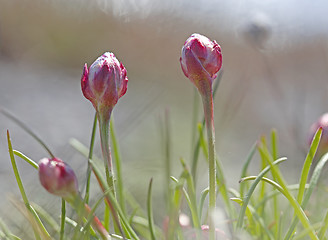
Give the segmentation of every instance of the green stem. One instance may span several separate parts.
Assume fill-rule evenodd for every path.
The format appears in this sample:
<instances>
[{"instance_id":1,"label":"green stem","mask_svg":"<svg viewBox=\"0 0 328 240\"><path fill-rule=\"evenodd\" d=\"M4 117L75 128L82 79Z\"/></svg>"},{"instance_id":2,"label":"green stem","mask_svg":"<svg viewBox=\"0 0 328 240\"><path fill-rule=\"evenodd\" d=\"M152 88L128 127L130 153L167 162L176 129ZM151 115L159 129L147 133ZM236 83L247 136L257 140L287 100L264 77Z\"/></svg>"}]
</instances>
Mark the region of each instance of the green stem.
<instances>
[{"instance_id":1,"label":"green stem","mask_svg":"<svg viewBox=\"0 0 328 240\"><path fill-rule=\"evenodd\" d=\"M207 130L208 143L209 165L209 210L212 215L216 205L216 175L215 146L215 139L214 120L213 103L213 99L212 88L209 88L209 91L202 95L203 104L204 110L205 121ZM210 240L215 240L215 228L214 223L212 219L210 219L209 224Z\"/></svg>"},{"instance_id":2,"label":"green stem","mask_svg":"<svg viewBox=\"0 0 328 240\"><path fill-rule=\"evenodd\" d=\"M61 217L60 235L60 240L63 240L64 238L65 223L66 207L65 201L62 197L62 202Z\"/></svg>"},{"instance_id":3,"label":"green stem","mask_svg":"<svg viewBox=\"0 0 328 240\"><path fill-rule=\"evenodd\" d=\"M109 140L109 131L110 117L108 118L98 114L99 126L100 129L101 147L103 155L106 175L106 179L109 186L109 188L113 188L114 193L115 192L114 187L114 176L112 168L112 161L110 149Z\"/></svg>"},{"instance_id":4,"label":"green stem","mask_svg":"<svg viewBox=\"0 0 328 240\"><path fill-rule=\"evenodd\" d=\"M114 197L116 198L116 194L114 182L114 172L112 168L112 161L109 142L109 134L110 114L109 116L105 116L102 114L98 114L99 127L100 131L101 145L103 156L107 183ZM105 225L106 228L109 229L109 208L106 207L104 215Z\"/></svg>"}]
</instances>

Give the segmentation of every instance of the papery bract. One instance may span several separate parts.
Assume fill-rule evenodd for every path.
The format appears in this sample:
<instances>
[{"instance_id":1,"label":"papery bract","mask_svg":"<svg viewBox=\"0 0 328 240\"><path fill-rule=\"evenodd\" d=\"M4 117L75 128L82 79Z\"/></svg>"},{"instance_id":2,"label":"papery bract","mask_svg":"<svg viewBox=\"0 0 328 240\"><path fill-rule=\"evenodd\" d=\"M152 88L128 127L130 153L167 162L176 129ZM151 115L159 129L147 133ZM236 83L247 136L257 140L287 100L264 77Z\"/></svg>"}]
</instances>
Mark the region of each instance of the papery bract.
<instances>
[{"instance_id":1,"label":"papery bract","mask_svg":"<svg viewBox=\"0 0 328 240\"><path fill-rule=\"evenodd\" d=\"M190 79L199 90L201 94L204 92L204 88L207 88L212 85L213 80L217 77L217 72L221 69L222 65L222 57L221 48L216 41L212 41L206 37L202 35L198 34L192 34L186 41L182 49L180 60L181 67L186 77Z\"/></svg>"},{"instance_id":2,"label":"papery bract","mask_svg":"<svg viewBox=\"0 0 328 240\"><path fill-rule=\"evenodd\" d=\"M317 151L317 153L319 157L328 152L328 113L325 113L315 122L312 124L309 130L308 139L308 143L309 147L315 134L319 127L320 128L321 126L322 130L322 133L321 138Z\"/></svg>"},{"instance_id":3,"label":"papery bract","mask_svg":"<svg viewBox=\"0 0 328 240\"><path fill-rule=\"evenodd\" d=\"M42 185L46 190L52 194L59 196L65 199L73 199L78 193L78 184L76 176L72 168L60 159L56 158L51 159L43 158L38 162L39 168L39 178Z\"/></svg>"},{"instance_id":4,"label":"papery bract","mask_svg":"<svg viewBox=\"0 0 328 240\"><path fill-rule=\"evenodd\" d=\"M126 93L128 80L126 70L122 63L119 62L113 53L106 52L95 61L88 70L87 64L85 64L81 80L81 85L83 94L87 99L91 101L94 107L99 114L102 114L109 118L110 113L120 97L121 97Z\"/></svg>"}]
</instances>

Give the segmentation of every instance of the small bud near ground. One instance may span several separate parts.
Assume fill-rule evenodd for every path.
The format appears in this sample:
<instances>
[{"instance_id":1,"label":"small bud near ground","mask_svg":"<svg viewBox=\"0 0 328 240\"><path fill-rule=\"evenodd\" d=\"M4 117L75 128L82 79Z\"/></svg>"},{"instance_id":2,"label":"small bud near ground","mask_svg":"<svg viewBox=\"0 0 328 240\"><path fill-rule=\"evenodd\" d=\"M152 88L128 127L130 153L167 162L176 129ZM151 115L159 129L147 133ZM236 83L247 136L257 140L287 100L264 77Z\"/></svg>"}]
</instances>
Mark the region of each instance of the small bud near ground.
<instances>
[{"instance_id":1,"label":"small bud near ground","mask_svg":"<svg viewBox=\"0 0 328 240\"><path fill-rule=\"evenodd\" d=\"M221 69L222 65L222 57L221 48L216 41L212 41L206 37L202 35L194 33L186 41L182 49L180 60L181 67L186 77L190 79L193 84L197 87L201 94L205 94L204 91L210 87L211 87L214 80L217 76L217 72Z\"/></svg>"},{"instance_id":2,"label":"small bud near ground","mask_svg":"<svg viewBox=\"0 0 328 240\"><path fill-rule=\"evenodd\" d=\"M81 80L81 85L83 94L87 99L91 101L98 114L103 115L103 117L109 118L113 108L116 104L119 98L123 96L126 93L128 80L126 70L122 63L120 63L113 53L107 52L97 58L95 62L88 69L87 64L85 64Z\"/></svg>"},{"instance_id":3,"label":"small bud near ground","mask_svg":"<svg viewBox=\"0 0 328 240\"><path fill-rule=\"evenodd\" d=\"M56 158L51 159L43 158L38 162L39 168L39 178L42 185L49 193L59 196L67 200L71 200L75 198L78 194L78 184L76 176L72 168L60 159Z\"/></svg>"}]
</instances>

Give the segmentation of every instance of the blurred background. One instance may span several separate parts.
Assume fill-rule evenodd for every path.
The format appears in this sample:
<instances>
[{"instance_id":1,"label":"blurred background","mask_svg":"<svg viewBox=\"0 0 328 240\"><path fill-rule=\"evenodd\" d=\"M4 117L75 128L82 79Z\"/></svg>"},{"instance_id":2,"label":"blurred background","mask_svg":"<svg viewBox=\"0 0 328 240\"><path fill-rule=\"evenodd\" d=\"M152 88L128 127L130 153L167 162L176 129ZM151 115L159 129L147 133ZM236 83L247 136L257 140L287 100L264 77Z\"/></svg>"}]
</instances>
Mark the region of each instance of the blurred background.
<instances>
[{"instance_id":1,"label":"blurred background","mask_svg":"<svg viewBox=\"0 0 328 240\"><path fill-rule=\"evenodd\" d=\"M149 178L154 177L155 202L163 204L164 153L161 138L161 124L167 110L170 120L172 161L176 163L173 173L177 176L180 170L179 158L183 157L190 163L192 150L192 116L194 87L183 74L180 68L179 60L182 44L192 33L197 32L217 41L221 45L223 53L223 75L215 100L216 148L222 160L229 186L237 186L242 165L251 147L260 136L269 134L272 128L277 129L280 142L280 155L290 159L281 167L292 184L298 177L306 154L308 129L313 121L328 110L327 80L328 72L327 52L328 48L327 35L328 31L327 4L324 0L313 1L253 0L246 1L200 0L161 1L155 0L124 0L120 1L100 0L0 0L0 107L8 110L34 130L50 147L56 155L71 165L79 177L82 187L86 168L86 160L70 146L69 141L73 137L88 146L95 111L90 102L83 98L80 88L80 80L84 63L91 65L96 58L107 51L113 52L126 67L129 79L128 92L118 103L114 111L115 127L120 146L123 164L124 183L144 206ZM7 215L10 204L7 195L19 196L7 149L6 130L10 130L14 147L36 161L48 155L28 134L4 116L0 114L0 186L2 194L0 201L1 216ZM18 166L31 200L57 210L60 199L50 197L40 186L36 171L17 157ZM203 189L208 181L204 163L200 171L198 188ZM19 229L28 228L15 219L12 223ZM252 163L253 174L257 174L257 156ZM99 142L97 138L96 154L100 155ZM95 186L94 192L100 194Z\"/></svg>"}]
</instances>

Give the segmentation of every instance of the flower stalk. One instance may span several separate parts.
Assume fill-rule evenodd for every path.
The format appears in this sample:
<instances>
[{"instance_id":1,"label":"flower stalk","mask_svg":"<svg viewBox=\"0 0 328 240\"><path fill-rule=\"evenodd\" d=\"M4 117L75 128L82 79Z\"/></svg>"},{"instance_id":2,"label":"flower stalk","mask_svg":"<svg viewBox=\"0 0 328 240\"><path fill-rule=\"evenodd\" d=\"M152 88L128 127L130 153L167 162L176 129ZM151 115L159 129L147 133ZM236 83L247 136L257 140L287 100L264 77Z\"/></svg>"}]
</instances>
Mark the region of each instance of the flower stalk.
<instances>
[{"instance_id":1,"label":"flower stalk","mask_svg":"<svg viewBox=\"0 0 328 240\"><path fill-rule=\"evenodd\" d=\"M115 196L114 174L114 172L112 168L112 160L110 148L109 139L109 131L110 117L105 117L102 115L98 115L98 118L100 131L101 147L103 155L105 168L106 176L106 180L109 187L114 195Z\"/></svg>"},{"instance_id":2,"label":"flower stalk","mask_svg":"<svg viewBox=\"0 0 328 240\"><path fill-rule=\"evenodd\" d=\"M213 101L212 92L209 93L209 94L202 97L203 102L204 112L206 125L208 140L209 168L209 184L210 190L209 194L210 200L210 207L215 207L215 194L216 196L215 185L216 168L215 157L215 133L213 117L214 113L213 108Z\"/></svg>"},{"instance_id":3,"label":"flower stalk","mask_svg":"<svg viewBox=\"0 0 328 240\"><path fill-rule=\"evenodd\" d=\"M210 215L214 212L216 205L216 164L215 141L214 119L213 100L213 91L212 84L222 66L222 58L221 49L219 45L216 41L212 41L203 35L197 34L192 34L186 41L182 49L180 61L181 67L185 75L195 86L198 90L203 102L204 114L208 140L209 166L209 209ZM209 240L215 240L215 225L211 217L209 220Z\"/></svg>"},{"instance_id":4,"label":"flower stalk","mask_svg":"<svg viewBox=\"0 0 328 240\"><path fill-rule=\"evenodd\" d=\"M208 141L208 145L209 175L209 209L211 215L216 207L216 163L215 158L216 154L215 149L215 136L214 119L213 100L212 87L207 94L202 95L202 99L203 103L205 120L207 132ZM215 227L212 218L210 218L209 223L210 239L215 239Z\"/></svg>"}]
</instances>

